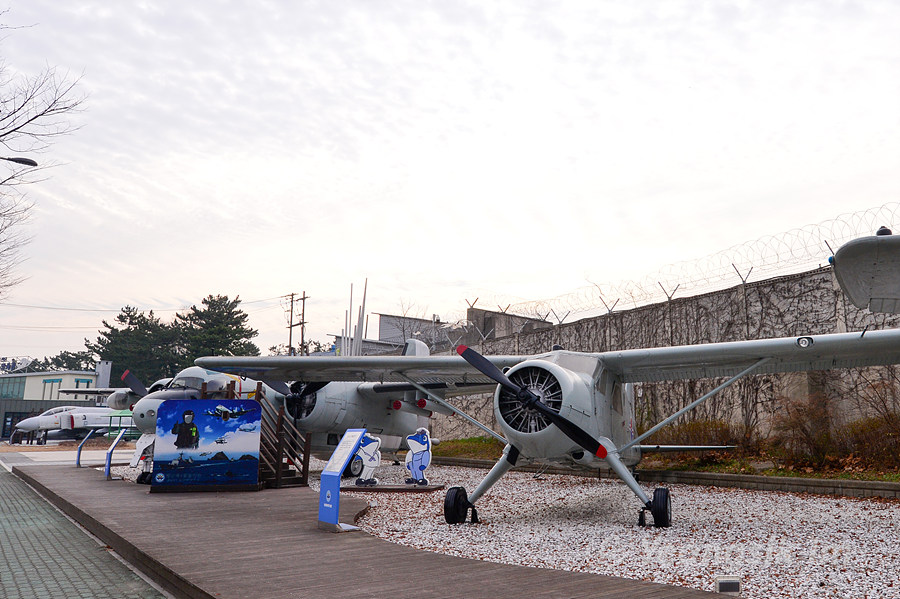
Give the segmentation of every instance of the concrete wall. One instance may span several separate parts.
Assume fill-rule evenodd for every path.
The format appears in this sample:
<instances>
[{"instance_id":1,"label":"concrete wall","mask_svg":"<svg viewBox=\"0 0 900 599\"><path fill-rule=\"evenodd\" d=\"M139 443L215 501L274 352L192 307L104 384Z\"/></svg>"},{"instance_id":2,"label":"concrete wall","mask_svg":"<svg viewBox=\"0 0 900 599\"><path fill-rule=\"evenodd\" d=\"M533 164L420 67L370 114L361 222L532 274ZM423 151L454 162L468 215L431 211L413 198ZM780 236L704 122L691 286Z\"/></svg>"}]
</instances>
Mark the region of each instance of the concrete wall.
<instances>
[{"instance_id":1,"label":"concrete wall","mask_svg":"<svg viewBox=\"0 0 900 599\"><path fill-rule=\"evenodd\" d=\"M528 330L472 345L486 354L530 354L548 351L556 342L569 350L590 352L764 338L900 327L900 316L871 313L854 307L843 295L829 266L802 273L774 278L697 296L682 298L532 331ZM895 385L898 378L892 367L845 370L826 373L798 373L749 377L707 402L692 414L694 418L724 420L768 433L773 415L787 399L803 398L813 392L832 396L843 419L855 418L868 411L865 394L871 391L873 380ZM637 410L640 424L648 427L716 386L721 380L696 380L640 384L638 390ZM460 419L439 417L433 423L434 437L455 438L479 435L478 431ZM472 409L472 415L487 423L493 422L492 395L462 399L459 403Z\"/></svg>"}]
</instances>

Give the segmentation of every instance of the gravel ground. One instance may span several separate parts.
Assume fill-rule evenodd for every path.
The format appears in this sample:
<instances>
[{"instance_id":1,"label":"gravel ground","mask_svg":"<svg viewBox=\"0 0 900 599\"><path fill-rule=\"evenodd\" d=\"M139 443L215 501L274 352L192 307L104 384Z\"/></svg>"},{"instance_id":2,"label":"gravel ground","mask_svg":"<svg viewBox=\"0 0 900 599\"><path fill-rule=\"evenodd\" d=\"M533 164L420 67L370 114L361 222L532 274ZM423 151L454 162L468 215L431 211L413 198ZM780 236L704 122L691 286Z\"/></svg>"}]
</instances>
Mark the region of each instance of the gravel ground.
<instances>
[{"instance_id":1,"label":"gravel ground","mask_svg":"<svg viewBox=\"0 0 900 599\"><path fill-rule=\"evenodd\" d=\"M673 507L673 525L667 529L637 527L637 499L620 481L513 472L503 478L477 505L481 523L450 526L443 521L443 492L427 493L365 494L372 507L358 524L367 532L389 541L429 551L505 563L589 572L713 590L716 575L740 575L745 598L803 597L900 598L900 502L895 500L863 499L670 484ZM461 485L471 492L487 471L436 465L427 471L432 484ZM382 484L403 483L406 470L385 461L376 473ZM325 462L312 460L311 487L318 489L318 474ZM124 468L118 475L131 478Z\"/></svg>"}]
</instances>

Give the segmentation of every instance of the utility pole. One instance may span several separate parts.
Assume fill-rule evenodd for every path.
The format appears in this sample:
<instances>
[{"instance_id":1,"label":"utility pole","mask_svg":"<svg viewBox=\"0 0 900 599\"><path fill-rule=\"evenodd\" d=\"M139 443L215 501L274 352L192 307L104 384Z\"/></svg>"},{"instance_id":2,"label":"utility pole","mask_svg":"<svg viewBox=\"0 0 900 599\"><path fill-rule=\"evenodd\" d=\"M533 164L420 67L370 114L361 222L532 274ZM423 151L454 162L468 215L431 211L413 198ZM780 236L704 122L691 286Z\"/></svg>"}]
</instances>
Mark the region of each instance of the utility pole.
<instances>
[{"instance_id":1,"label":"utility pole","mask_svg":"<svg viewBox=\"0 0 900 599\"><path fill-rule=\"evenodd\" d=\"M296 293L289 294L290 300L290 316L288 328L289 330L289 355L296 355L292 343L292 338L293 328L297 326L301 327L300 331L301 335L301 354L306 353L305 342L305 302L308 297L304 291L301 297L295 299ZM294 323L294 304L298 299L301 303L301 316L299 322Z\"/></svg>"}]
</instances>

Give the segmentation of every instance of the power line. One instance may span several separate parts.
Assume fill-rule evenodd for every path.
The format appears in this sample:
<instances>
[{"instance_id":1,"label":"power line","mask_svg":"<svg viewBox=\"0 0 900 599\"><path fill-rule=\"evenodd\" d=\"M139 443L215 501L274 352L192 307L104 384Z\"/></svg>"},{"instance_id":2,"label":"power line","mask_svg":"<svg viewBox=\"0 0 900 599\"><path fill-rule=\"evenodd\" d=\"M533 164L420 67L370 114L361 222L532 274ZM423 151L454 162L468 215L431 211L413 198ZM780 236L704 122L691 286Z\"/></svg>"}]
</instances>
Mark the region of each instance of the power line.
<instances>
[{"instance_id":1,"label":"power line","mask_svg":"<svg viewBox=\"0 0 900 599\"><path fill-rule=\"evenodd\" d=\"M0 306L7 306L20 308L59 311L94 312L109 312L116 313L121 312L122 308L115 309L103 308L83 308L52 306L43 306L27 304L22 304L0 301ZM194 305L178 308L135 308L141 311L168 312L175 312L188 310ZM248 301L241 300L241 304L254 304L281 299L289 296L287 295Z\"/></svg>"}]
</instances>

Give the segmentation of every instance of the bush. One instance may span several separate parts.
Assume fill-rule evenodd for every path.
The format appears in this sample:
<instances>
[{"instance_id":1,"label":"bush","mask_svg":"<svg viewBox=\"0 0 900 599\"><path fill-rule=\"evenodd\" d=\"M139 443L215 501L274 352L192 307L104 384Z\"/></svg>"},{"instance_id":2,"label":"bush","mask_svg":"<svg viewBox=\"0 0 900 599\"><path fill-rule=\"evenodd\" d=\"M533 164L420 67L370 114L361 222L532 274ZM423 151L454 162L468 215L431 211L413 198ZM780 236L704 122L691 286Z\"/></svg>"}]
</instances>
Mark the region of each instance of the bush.
<instances>
[{"instance_id":1,"label":"bush","mask_svg":"<svg viewBox=\"0 0 900 599\"><path fill-rule=\"evenodd\" d=\"M792 465L810 465L817 468L821 468L834 459L837 449L833 433L833 413L831 400L823 394L811 394L804 398L782 398L782 409L773 417L773 430L775 435L771 442L774 453L779 454Z\"/></svg>"},{"instance_id":2,"label":"bush","mask_svg":"<svg viewBox=\"0 0 900 599\"><path fill-rule=\"evenodd\" d=\"M647 439L644 444L653 445L739 445L740 437L735 427L730 423L720 420L696 420L674 424L662 429Z\"/></svg>"},{"instance_id":3,"label":"bush","mask_svg":"<svg viewBox=\"0 0 900 599\"><path fill-rule=\"evenodd\" d=\"M844 456L845 468L861 467L883 470L900 468L900 431L897 426L900 421L900 414L889 414L884 416L877 416L865 418L851 422L840 430L840 440Z\"/></svg>"}]
</instances>

